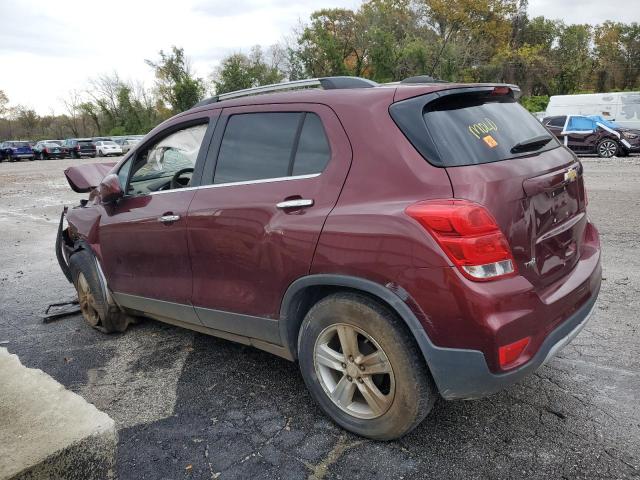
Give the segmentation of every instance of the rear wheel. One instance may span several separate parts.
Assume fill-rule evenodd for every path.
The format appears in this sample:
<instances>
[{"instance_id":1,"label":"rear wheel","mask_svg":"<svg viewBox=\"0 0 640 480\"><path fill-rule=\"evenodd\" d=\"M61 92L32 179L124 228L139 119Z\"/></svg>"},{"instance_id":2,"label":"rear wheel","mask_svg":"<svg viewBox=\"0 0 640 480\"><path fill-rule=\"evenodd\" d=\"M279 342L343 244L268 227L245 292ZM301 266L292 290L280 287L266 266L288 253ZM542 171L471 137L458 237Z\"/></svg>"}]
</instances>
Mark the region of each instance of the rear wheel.
<instances>
[{"instance_id":1,"label":"rear wheel","mask_svg":"<svg viewBox=\"0 0 640 480\"><path fill-rule=\"evenodd\" d=\"M99 276L95 259L92 253L85 250L80 250L72 255L69 260L69 265L77 292L81 312L86 322L91 326L106 333L121 332L125 331L132 319L123 312L113 303L109 302L107 292Z\"/></svg>"},{"instance_id":2,"label":"rear wheel","mask_svg":"<svg viewBox=\"0 0 640 480\"><path fill-rule=\"evenodd\" d=\"M415 341L400 320L382 305L365 296L351 293L339 293L325 298L313 307L306 316L301 327L298 344L299 361L302 374L310 393L325 413L343 428L363 436L379 440L391 440L402 436L417 426L432 408L437 395L433 382Z\"/></svg>"},{"instance_id":3,"label":"rear wheel","mask_svg":"<svg viewBox=\"0 0 640 480\"><path fill-rule=\"evenodd\" d=\"M597 150L598 156L602 158L610 158L614 156L617 152L619 148L618 143L611 139L603 139L598 143Z\"/></svg>"}]
</instances>

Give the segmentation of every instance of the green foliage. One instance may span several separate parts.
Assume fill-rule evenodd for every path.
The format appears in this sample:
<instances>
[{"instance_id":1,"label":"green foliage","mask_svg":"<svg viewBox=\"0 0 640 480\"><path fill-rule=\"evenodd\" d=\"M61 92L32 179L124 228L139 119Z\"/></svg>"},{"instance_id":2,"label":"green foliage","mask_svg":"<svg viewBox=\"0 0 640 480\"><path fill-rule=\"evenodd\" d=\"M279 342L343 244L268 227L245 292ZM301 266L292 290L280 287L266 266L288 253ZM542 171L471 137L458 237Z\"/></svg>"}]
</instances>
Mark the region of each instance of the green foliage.
<instances>
[{"instance_id":1,"label":"green foliage","mask_svg":"<svg viewBox=\"0 0 640 480\"><path fill-rule=\"evenodd\" d=\"M247 56L241 53L235 53L225 58L214 74L214 88L216 93L220 94L232 91L281 82L284 78L284 75L275 64L273 55L270 62L267 61L261 47L255 46Z\"/></svg>"},{"instance_id":2,"label":"green foliage","mask_svg":"<svg viewBox=\"0 0 640 480\"><path fill-rule=\"evenodd\" d=\"M161 49L159 53L160 59L156 62L149 60L144 60L148 65L153 68L155 72L157 93L161 100L165 102L175 114L187 110L204 97L205 91L204 82L199 78L193 76L189 63L184 54L184 49L173 46L170 53L166 53Z\"/></svg>"},{"instance_id":3,"label":"green foliage","mask_svg":"<svg viewBox=\"0 0 640 480\"><path fill-rule=\"evenodd\" d=\"M549 95L542 95L540 96L525 96L521 97L520 102L527 110L533 113L538 112L546 111L547 106L549 102Z\"/></svg>"},{"instance_id":4,"label":"green foliage","mask_svg":"<svg viewBox=\"0 0 640 480\"><path fill-rule=\"evenodd\" d=\"M112 128L111 128L108 133L109 136L122 136L131 134L135 134L133 132L127 131L125 127L121 126L116 126Z\"/></svg>"}]
</instances>

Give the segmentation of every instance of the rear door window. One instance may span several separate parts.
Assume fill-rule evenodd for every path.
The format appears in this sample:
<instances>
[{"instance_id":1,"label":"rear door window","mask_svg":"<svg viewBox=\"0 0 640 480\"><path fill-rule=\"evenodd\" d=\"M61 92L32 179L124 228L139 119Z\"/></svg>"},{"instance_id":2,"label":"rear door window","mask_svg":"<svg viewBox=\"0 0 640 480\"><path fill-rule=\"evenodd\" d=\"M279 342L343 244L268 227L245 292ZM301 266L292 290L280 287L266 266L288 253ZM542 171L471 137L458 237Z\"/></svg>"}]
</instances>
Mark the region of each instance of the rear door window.
<instances>
[{"instance_id":1,"label":"rear door window","mask_svg":"<svg viewBox=\"0 0 640 480\"><path fill-rule=\"evenodd\" d=\"M295 139L302 113L294 112L275 112L271 113L255 113L230 115L225 131L219 153L215 171L214 184L240 182L289 176L289 169Z\"/></svg>"},{"instance_id":2,"label":"rear door window","mask_svg":"<svg viewBox=\"0 0 640 480\"><path fill-rule=\"evenodd\" d=\"M396 104L391 107L391 115L403 132L429 162L437 166L450 167L489 163L534 154L560 146L554 136L510 95L493 95L491 91L476 91L469 93L453 94L445 95L425 104L424 100L420 103L420 97ZM401 104L406 104L399 109L395 107Z\"/></svg>"}]
</instances>

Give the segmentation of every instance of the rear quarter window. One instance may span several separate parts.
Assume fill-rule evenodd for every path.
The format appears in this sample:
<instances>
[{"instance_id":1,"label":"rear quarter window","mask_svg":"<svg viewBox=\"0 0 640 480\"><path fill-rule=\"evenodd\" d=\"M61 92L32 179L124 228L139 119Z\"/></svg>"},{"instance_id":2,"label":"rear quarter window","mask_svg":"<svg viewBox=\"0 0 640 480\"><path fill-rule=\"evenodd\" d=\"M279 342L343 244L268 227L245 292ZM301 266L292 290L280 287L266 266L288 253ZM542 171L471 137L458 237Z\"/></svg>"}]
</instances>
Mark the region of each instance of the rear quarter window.
<instances>
[{"instance_id":1,"label":"rear quarter window","mask_svg":"<svg viewBox=\"0 0 640 480\"><path fill-rule=\"evenodd\" d=\"M316 113L306 113L302 130L300 136L294 162L292 175L305 175L319 173L324 170L331 156L330 146L320 118Z\"/></svg>"}]
</instances>

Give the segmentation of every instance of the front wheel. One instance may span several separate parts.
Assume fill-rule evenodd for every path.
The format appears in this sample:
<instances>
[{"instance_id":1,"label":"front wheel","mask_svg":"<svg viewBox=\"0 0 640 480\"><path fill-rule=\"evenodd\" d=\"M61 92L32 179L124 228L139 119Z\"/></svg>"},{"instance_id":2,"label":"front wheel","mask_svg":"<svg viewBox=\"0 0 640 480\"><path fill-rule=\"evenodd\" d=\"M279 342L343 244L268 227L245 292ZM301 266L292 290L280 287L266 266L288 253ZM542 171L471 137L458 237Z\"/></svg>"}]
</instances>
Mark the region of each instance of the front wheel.
<instances>
[{"instance_id":1,"label":"front wheel","mask_svg":"<svg viewBox=\"0 0 640 480\"><path fill-rule=\"evenodd\" d=\"M611 139L605 139L600 141L597 147L597 152L599 157L604 158L610 158L614 156L617 152L619 148L617 142Z\"/></svg>"},{"instance_id":2,"label":"front wheel","mask_svg":"<svg viewBox=\"0 0 640 480\"><path fill-rule=\"evenodd\" d=\"M433 381L414 339L399 319L384 306L365 296L352 293L340 293L326 297L315 305L305 317L299 334L298 349L300 368L305 382L312 396L326 414L342 427L359 435L378 440L391 440L401 437L417 426L431 410L437 396Z\"/></svg>"},{"instance_id":3,"label":"front wheel","mask_svg":"<svg viewBox=\"0 0 640 480\"><path fill-rule=\"evenodd\" d=\"M82 316L89 325L105 333L124 332L132 320L114 304L108 301L109 296L99 276L96 260L92 253L86 250L80 250L72 255L69 260L69 266L77 293Z\"/></svg>"}]
</instances>

